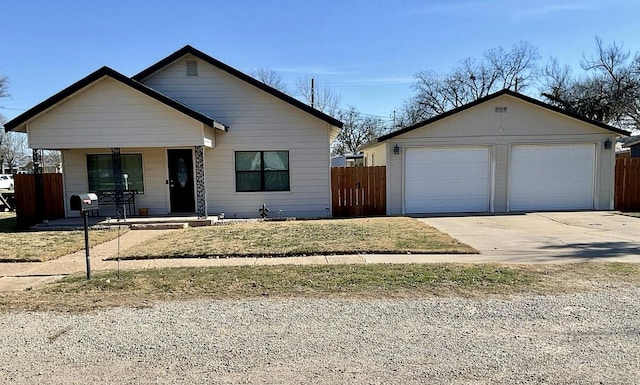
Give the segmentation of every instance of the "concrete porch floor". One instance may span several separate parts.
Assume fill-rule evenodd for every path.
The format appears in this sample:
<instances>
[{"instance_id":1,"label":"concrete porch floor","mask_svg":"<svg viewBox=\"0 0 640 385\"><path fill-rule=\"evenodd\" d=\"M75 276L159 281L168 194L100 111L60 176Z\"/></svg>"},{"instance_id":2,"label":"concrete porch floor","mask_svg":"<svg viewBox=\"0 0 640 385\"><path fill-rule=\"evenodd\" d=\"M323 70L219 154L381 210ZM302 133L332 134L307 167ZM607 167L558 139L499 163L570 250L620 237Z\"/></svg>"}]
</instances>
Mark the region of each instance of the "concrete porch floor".
<instances>
[{"instance_id":1,"label":"concrete porch floor","mask_svg":"<svg viewBox=\"0 0 640 385\"><path fill-rule=\"evenodd\" d=\"M101 216L88 217L88 225L93 228L107 227L112 226L126 226L133 230L142 229L175 229L189 227L210 226L220 222L218 215L211 215L206 218L199 218L198 216L178 215L155 215L142 217L136 216L118 220L117 218ZM83 229L83 221L82 217L68 217L54 220L50 220L44 223L37 224L31 227L32 230L41 231Z\"/></svg>"}]
</instances>

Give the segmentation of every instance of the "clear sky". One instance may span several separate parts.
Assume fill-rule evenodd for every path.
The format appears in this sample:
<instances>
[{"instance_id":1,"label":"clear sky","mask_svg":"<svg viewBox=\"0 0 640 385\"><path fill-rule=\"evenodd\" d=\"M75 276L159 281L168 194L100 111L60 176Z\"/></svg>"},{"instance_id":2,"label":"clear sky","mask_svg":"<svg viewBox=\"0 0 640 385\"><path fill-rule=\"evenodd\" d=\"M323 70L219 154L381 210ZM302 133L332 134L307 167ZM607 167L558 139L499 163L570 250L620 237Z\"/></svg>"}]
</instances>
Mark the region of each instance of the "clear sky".
<instances>
[{"instance_id":1,"label":"clear sky","mask_svg":"<svg viewBox=\"0 0 640 385\"><path fill-rule=\"evenodd\" d=\"M412 92L410 87L415 73L421 70L447 72L465 57L480 57L485 50L498 46L507 48L524 39L539 49L543 63L553 56L577 69L582 55L594 52L596 34L608 43L614 40L633 52L640 51L640 0L436 0L424 1L382 0L303 1L297 0L247 1L161 0L147 1L125 0L0 0L0 74L9 77L11 98L0 99L0 114L12 118L104 65L131 76L187 44L192 46L244 72L259 68L275 69L292 88L297 78L314 77L342 96L342 107L354 106L365 113L388 117Z\"/></svg>"}]
</instances>

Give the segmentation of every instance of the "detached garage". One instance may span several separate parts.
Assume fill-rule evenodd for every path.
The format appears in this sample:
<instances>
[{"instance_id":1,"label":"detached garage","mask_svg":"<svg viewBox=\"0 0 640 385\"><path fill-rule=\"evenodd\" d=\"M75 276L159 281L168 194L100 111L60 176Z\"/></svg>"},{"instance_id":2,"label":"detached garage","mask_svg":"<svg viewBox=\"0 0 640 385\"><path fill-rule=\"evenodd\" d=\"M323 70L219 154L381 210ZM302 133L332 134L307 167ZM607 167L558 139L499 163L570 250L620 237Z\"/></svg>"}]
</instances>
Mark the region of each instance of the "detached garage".
<instances>
[{"instance_id":1,"label":"detached garage","mask_svg":"<svg viewBox=\"0 0 640 385\"><path fill-rule=\"evenodd\" d=\"M383 136L363 148L367 164L387 165L387 214L507 212L561 210L613 210L615 153L612 145L618 136L628 136L628 132L566 112L537 100L508 90L504 90L474 102L417 124Z\"/></svg>"}]
</instances>

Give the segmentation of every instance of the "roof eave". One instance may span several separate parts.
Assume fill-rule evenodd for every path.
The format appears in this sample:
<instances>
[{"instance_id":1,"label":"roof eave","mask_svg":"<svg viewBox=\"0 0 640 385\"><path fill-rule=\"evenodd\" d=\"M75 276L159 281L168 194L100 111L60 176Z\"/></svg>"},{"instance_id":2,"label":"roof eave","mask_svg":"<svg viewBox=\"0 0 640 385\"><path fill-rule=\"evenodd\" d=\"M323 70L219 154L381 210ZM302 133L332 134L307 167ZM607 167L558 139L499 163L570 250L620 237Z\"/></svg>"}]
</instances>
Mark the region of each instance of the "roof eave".
<instances>
[{"instance_id":1,"label":"roof eave","mask_svg":"<svg viewBox=\"0 0 640 385\"><path fill-rule=\"evenodd\" d=\"M104 66L85 77L23 113L5 124L5 129L8 131L23 127L31 121L52 108L71 97L81 90L105 77L109 77L134 89L166 105L175 110L211 127L215 127L227 131L227 127L211 118L189 107L154 90L139 82L129 78L122 74L108 67Z\"/></svg>"},{"instance_id":2,"label":"roof eave","mask_svg":"<svg viewBox=\"0 0 640 385\"><path fill-rule=\"evenodd\" d=\"M218 129L225 132L228 132L228 127L223 124L219 122L214 120L212 126L213 128Z\"/></svg>"},{"instance_id":3,"label":"roof eave","mask_svg":"<svg viewBox=\"0 0 640 385\"><path fill-rule=\"evenodd\" d=\"M632 133L624 130L575 114L566 111L562 109L525 95L506 89L486 96L464 105L448 111L412 125L376 138L379 143L438 121L493 99L503 95L508 95L555 112L584 122L615 133L619 135L628 136Z\"/></svg>"}]
</instances>

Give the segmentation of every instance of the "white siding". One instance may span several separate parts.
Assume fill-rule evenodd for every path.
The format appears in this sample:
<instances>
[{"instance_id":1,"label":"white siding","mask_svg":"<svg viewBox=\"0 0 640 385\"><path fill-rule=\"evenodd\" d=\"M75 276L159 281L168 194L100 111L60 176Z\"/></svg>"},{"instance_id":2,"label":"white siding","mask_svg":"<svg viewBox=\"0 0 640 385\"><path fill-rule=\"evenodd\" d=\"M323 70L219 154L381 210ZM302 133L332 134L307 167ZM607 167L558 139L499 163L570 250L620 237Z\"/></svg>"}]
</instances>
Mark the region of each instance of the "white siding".
<instances>
[{"instance_id":1,"label":"white siding","mask_svg":"<svg viewBox=\"0 0 640 385\"><path fill-rule=\"evenodd\" d=\"M120 147L148 147L198 145L204 145L203 124L113 79L105 77L75 96L61 103L28 124L29 144L33 148L58 149Z\"/></svg>"},{"instance_id":2,"label":"white siding","mask_svg":"<svg viewBox=\"0 0 640 385\"><path fill-rule=\"evenodd\" d=\"M144 81L149 86L198 110L229 126L229 132L216 132L215 147L205 149L207 191L209 213L224 212L227 218L258 217L258 208L265 203L275 217L281 209L283 216L318 217L326 215L326 209L330 207L330 177L329 124L308 114L257 88L191 56L186 56ZM290 162L290 192L235 192L235 177L234 152L249 150L289 150ZM186 77L186 60L198 60L198 77Z\"/></svg>"},{"instance_id":3,"label":"white siding","mask_svg":"<svg viewBox=\"0 0 640 385\"><path fill-rule=\"evenodd\" d=\"M365 155L366 163L367 166L386 166L387 158L387 143L382 143L375 146L373 146L364 151Z\"/></svg>"},{"instance_id":4,"label":"white siding","mask_svg":"<svg viewBox=\"0 0 640 385\"><path fill-rule=\"evenodd\" d=\"M493 148L493 212L507 212L510 145L522 144L594 144L596 150L595 209L605 210L612 209L614 177L614 150L604 150L602 144L607 137L615 143L615 134L606 130L526 102L508 95L504 95L421 128L416 129L388 140L386 148L391 149L397 144L401 147L401 154L395 155L389 149L387 161L387 214L403 214L403 159L407 148L416 147L461 146L489 146ZM495 107L507 107L507 113L495 113ZM372 150L366 149L364 154L369 157Z\"/></svg>"}]
</instances>

